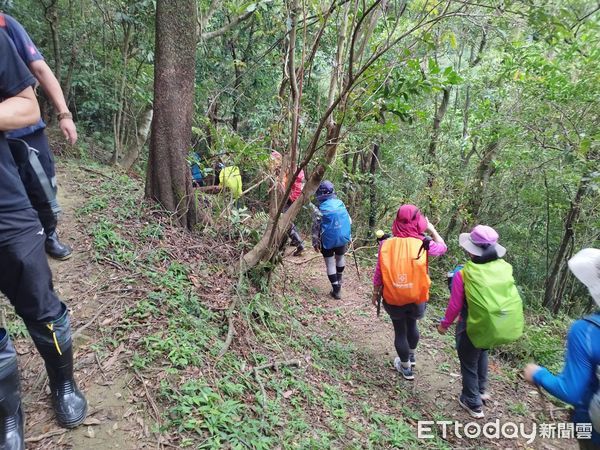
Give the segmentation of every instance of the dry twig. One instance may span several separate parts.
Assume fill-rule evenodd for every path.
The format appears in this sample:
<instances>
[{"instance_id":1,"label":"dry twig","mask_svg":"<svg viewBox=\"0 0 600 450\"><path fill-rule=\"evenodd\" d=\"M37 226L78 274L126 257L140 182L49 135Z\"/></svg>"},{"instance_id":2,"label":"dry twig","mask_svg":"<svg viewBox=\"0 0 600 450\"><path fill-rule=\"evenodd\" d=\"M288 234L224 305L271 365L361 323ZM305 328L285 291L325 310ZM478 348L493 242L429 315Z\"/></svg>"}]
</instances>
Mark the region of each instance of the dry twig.
<instances>
[{"instance_id":1,"label":"dry twig","mask_svg":"<svg viewBox=\"0 0 600 450\"><path fill-rule=\"evenodd\" d=\"M33 437L26 438L25 441L27 443L33 443L38 442L47 438L59 435L61 435L70 430L67 429L56 429L40 435Z\"/></svg>"},{"instance_id":2,"label":"dry twig","mask_svg":"<svg viewBox=\"0 0 600 450\"><path fill-rule=\"evenodd\" d=\"M148 390L144 379L137 369L134 368L134 372L141 382L145 392L147 398L154 412L155 419L159 427L161 426L160 415L156 404L153 398L150 394ZM158 443L160 448L163 448L163 444L160 439L160 434L159 436Z\"/></svg>"}]
</instances>

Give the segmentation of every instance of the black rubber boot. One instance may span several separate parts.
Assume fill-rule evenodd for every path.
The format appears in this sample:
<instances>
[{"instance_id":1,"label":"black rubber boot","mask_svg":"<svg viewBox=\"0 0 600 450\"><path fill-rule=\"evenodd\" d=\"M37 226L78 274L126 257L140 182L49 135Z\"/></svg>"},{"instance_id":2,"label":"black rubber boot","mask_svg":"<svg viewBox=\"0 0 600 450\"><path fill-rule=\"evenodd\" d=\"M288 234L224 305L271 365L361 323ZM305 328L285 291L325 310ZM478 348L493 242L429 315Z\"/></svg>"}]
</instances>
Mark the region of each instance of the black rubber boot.
<instances>
[{"instance_id":1,"label":"black rubber boot","mask_svg":"<svg viewBox=\"0 0 600 450\"><path fill-rule=\"evenodd\" d=\"M71 247L60 242L57 232L53 230L53 232L47 235L45 243L45 250L48 255L55 259L60 260L65 260L69 259L72 255L72 251Z\"/></svg>"},{"instance_id":2,"label":"black rubber boot","mask_svg":"<svg viewBox=\"0 0 600 450\"><path fill-rule=\"evenodd\" d=\"M44 204L45 205L36 205L34 206L46 235L45 248L46 253L51 257L58 260L64 260L69 259L72 255L72 248L60 242L58 235L56 231L58 221L57 216L48 205Z\"/></svg>"},{"instance_id":3,"label":"black rubber boot","mask_svg":"<svg viewBox=\"0 0 600 450\"><path fill-rule=\"evenodd\" d=\"M20 386L18 368L17 364L16 353L5 329L0 329L0 449L13 450L22 450L25 448L24 443L24 425L23 414L21 405Z\"/></svg>"},{"instance_id":4,"label":"black rubber boot","mask_svg":"<svg viewBox=\"0 0 600 450\"><path fill-rule=\"evenodd\" d=\"M44 360L49 379L52 404L58 423L64 428L73 428L79 425L85 420L87 413L87 402L84 396L77 387L73 374L73 352L70 326L66 307L63 303L64 312L59 318L51 322L26 322L28 330L39 352Z\"/></svg>"}]
</instances>

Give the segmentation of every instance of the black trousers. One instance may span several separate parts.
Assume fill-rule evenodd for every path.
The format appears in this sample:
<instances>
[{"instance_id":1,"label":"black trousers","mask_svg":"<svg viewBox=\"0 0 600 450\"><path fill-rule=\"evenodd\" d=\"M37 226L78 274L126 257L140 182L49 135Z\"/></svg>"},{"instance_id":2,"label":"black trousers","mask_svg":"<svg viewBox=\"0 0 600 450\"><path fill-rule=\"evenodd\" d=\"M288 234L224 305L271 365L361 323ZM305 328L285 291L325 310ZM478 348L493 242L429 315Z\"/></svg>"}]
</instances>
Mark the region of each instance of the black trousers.
<instances>
[{"instance_id":1,"label":"black trousers","mask_svg":"<svg viewBox=\"0 0 600 450\"><path fill-rule=\"evenodd\" d=\"M480 396L486 391L488 383L488 351L484 349L479 349L474 346L467 334L465 321L461 316L461 321L457 324L456 331L456 347L459 358L462 378L462 386L461 401L470 407L481 407L483 403Z\"/></svg>"},{"instance_id":2,"label":"black trousers","mask_svg":"<svg viewBox=\"0 0 600 450\"><path fill-rule=\"evenodd\" d=\"M28 143L28 145L38 151L38 158L46 174L55 187L57 185L54 181L56 173L55 172L55 164L53 154L50 148L45 129L40 129L28 135L19 138Z\"/></svg>"},{"instance_id":3,"label":"black trousers","mask_svg":"<svg viewBox=\"0 0 600 450\"><path fill-rule=\"evenodd\" d=\"M63 311L61 303L53 289L52 276L45 252L45 238L43 230L36 213L31 207L22 211L0 213L0 263L0 290L9 300L14 307L17 314L27 322L46 322L54 320L60 316Z\"/></svg>"},{"instance_id":4,"label":"black trousers","mask_svg":"<svg viewBox=\"0 0 600 450\"><path fill-rule=\"evenodd\" d=\"M56 230L57 222L57 218L48 202L46 195L34 171L27 165L24 167L19 168L19 174L26 189L28 196L33 207L37 212L45 232L48 236ZM54 158L44 129L40 129L28 135L19 138L26 142L31 147L38 151L38 158L56 194L57 188Z\"/></svg>"},{"instance_id":5,"label":"black trousers","mask_svg":"<svg viewBox=\"0 0 600 450\"><path fill-rule=\"evenodd\" d=\"M293 222L288 230L288 236L291 240L291 244L296 247L300 247L304 244L303 243L302 239L294 223ZM289 208L292 204L293 202L288 199L287 203L283 210L284 214Z\"/></svg>"}]
</instances>

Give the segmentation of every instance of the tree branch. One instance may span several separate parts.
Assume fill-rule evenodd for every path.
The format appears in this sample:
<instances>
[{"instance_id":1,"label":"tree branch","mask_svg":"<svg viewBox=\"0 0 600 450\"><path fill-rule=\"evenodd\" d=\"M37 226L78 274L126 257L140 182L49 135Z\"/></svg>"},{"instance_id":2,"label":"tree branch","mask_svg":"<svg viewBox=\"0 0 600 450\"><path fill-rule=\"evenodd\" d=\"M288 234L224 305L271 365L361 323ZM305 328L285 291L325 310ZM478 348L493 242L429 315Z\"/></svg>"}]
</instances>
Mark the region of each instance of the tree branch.
<instances>
[{"instance_id":1,"label":"tree branch","mask_svg":"<svg viewBox=\"0 0 600 450\"><path fill-rule=\"evenodd\" d=\"M246 20L251 17L254 13L256 9L248 11L238 16L233 19L228 23L222 27L216 30L208 32L202 32L200 35L201 40L207 41L223 35L228 32L234 28L240 23Z\"/></svg>"}]
</instances>

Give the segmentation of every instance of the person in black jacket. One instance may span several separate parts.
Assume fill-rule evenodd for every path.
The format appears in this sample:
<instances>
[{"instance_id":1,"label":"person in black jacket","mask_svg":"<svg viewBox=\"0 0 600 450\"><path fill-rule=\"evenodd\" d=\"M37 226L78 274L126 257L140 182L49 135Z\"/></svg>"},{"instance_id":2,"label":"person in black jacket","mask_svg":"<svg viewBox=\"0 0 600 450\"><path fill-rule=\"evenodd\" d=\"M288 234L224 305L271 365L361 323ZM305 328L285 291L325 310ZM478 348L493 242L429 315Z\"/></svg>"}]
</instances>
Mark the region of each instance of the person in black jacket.
<instances>
[{"instance_id":1,"label":"person in black jacket","mask_svg":"<svg viewBox=\"0 0 600 450\"><path fill-rule=\"evenodd\" d=\"M31 205L9 148L5 133L10 130L20 128L36 122L40 117L39 108L33 89L35 79L20 58L5 31L0 29L0 98L4 99L0 104L0 290L10 301L18 315L23 319L32 338L45 363L49 378L52 402L59 424L65 427L74 427L83 422L87 413L87 401L77 387L73 377L73 353L70 324L66 305L60 301L53 289L52 276L44 249L45 235L37 214ZM0 449L24 449L23 416L16 352L5 329L0 329Z\"/></svg>"}]
</instances>

